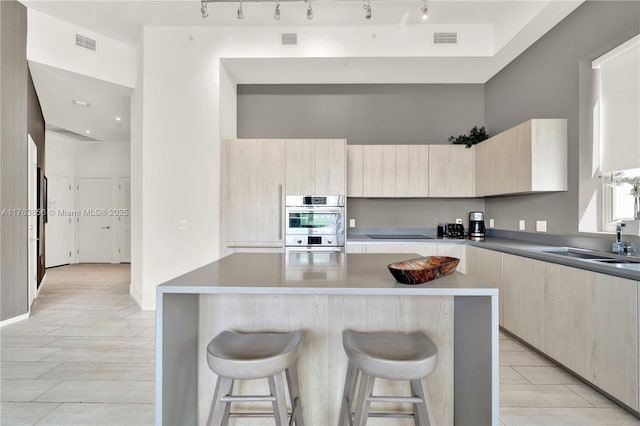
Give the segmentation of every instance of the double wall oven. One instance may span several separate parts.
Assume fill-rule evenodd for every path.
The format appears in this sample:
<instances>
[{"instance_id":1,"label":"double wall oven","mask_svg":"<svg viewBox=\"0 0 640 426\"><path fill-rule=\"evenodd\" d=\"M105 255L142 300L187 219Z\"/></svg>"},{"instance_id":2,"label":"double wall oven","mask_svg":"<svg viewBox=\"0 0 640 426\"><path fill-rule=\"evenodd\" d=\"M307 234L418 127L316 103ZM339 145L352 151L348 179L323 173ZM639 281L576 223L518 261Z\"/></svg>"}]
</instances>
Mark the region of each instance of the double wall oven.
<instances>
[{"instance_id":1,"label":"double wall oven","mask_svg":"<svg viewBox=\"0 0 640 426\"><path fill-rule=\"evenodd\" d=\"M345 196L324 196L316 195L306 196L290 195L285 198L286 213L285 247L287 252L344 252L345 240Z\"/></svg>"}]
</instances>

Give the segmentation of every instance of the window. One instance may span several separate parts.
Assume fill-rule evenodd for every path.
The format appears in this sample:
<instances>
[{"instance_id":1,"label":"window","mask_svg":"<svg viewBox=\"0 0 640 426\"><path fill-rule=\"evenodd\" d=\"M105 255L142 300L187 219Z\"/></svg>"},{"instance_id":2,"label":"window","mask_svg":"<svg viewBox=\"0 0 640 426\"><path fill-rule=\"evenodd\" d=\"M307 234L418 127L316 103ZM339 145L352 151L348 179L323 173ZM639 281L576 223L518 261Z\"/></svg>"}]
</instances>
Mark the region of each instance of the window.
<instances>
[{"instance_id":1,"label":"window","mask_svg":"<svg viewBox=\"0 0 640 426\"><path fill-rule=\"evenodd\" d=\"M640 102L640 34L593 61L592 66L597 72L598 100L594 117L594 129L599 140L599 167L603 177L602 198L602 231L609 232L615 231L616 222L622 219L630 219L634 217L634 197L631 193L634 186L628 181L635 176L640 176Z\"/></svg>"},{"instance_id":2,"label":"window","mask_svg":"<svg viewBox=\"0 0 640 426\"><path fill-rule=\"evenodd\" d=\"M617 184L611 184L611 174L605 174L603 177L603 204L604 208L603 217L603 231L608 232L615 232L617 222L623 219L633 219L635 214L634 209L634 198L631 194L633 187L632 183L624 182L620 182ZM620 173L620 177L629 177L640 176L640 169L630 169Z\"/></svg>"}]
</instances>

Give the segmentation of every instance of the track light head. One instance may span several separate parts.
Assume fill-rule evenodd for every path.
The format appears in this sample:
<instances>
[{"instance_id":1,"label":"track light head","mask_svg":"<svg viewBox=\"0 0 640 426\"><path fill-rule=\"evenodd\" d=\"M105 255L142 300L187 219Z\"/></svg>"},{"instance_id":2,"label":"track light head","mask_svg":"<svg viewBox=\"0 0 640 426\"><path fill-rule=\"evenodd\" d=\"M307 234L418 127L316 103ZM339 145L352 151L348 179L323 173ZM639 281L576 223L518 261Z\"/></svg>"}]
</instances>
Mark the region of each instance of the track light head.
<instances>
[{"instance_id":1,"label":"track light head","mask_svg":"<svg viewBox=\"0 0 640 426\"><path fill-rule=\"evenodd\" d=\"M278 0L276 0L276 3L273 15L273 19L275 20L279 20L280 18L280 5Z\"/></svg>"},{"instance_id":2,"label":"track light head","mask_svg":"<svg viewBox=\"0 0 640 426\"><path fill-rule=\"evenodd\" d=\"M429 17L428 7L426 3L426 0L423 0L423 5L420 9L421 13L421 19L423 20L427 20Z\"/></svg>"},{"instance_id":3,"label":"track light head","mask_svg":"<svg viewBox=\"0 0 640 426\"><path fill-rule=\"evenodd\" d=\"M240 0L238 9L237 10L237 19L244 19L244 16L242 6L242 0Z\"/></svg>"},{"instance_id":4,"label":"track light head","mask_svg":"<svg viewBox=\"0 0 640 426\"><path fill-rule=\"evenodd\" d=\"M201 10L202 18L206 18L209 16L208 11L208 7L207 2L206 0L202 0L201 3Z\"/></svg>"},{"instance_id":5,"label":"track light head","mask_svg":"<svg viewBox=\"0 0 640 426\"><path fill-rule=\"evenodd\" d=\"M311 4L311 0L307 0L309 4L308 5L306 12L306 16L308 20L312 20L314 16L313 15L313 10Z\"/></svg>"},{"instance_id":6,"label":"track light head","mask_svg":"<svg viewBox=\"0 0 640 426\"><path fill-rule=\"evenodd\" d=\"M365 1L363 4L363 8L365 11L365 18L367 19L371 19L372 13L372 11L369 0L365 0Z\"/></svg>"}]
</instances>

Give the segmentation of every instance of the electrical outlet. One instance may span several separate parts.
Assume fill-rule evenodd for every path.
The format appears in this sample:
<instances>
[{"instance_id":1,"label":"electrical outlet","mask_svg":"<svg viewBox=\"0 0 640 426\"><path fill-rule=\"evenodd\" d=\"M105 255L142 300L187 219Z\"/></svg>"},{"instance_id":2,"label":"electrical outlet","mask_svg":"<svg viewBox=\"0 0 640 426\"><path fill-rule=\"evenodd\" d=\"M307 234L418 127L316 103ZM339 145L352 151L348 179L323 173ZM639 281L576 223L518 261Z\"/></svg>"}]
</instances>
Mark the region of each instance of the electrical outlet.
<instances>
[{"instance_id":1,"label":"electrical outlet","mask_svg":"<svg viewBox=\"0 0 640 426\"><path fill-rule=\"evenodd\" d=\"M536 221L536 231L539 232L547 232L547 222L545 221Z\"/></svg>"},{"instance_id":2,"label":"electrical outlet","mask_svg":"<svg viewBox=\"0 0 640 426\"><path fill-rule=\"evenodd\" d=\"M349 226L350 228L354 228L356 227L356 223L355 219L349 219Z\"/></svg>"},{"instance_id":3,"label":"electrical outlet","mask_svg":"<svg viewBox=\"0 0 640 426\"><path fill-rule=\"evenodd\" d=\"M525 228L525 220L519 220L519 230L525 230L526 226Z\"/></svg>"},{"instance_id":4,"label":"electrical outlet","mask_svg":"<svg viewBox=\"0 0 640 426\"><path fill-rule=\"evenodd\" d=\"M461 224L463 223L461 218L457 218L455 222L457 224Z\"/></svg>"},{"instance_id":5,"label":"electrical outlet","mask_svg":"<svg viewBox=\"0 0 640 426\"><path fill-rule=\"evenodd\" d=\"M495 221L492 217L490 220L489 218L489 228L494 228L495 226Z\"/></svg>"}]
</instances>

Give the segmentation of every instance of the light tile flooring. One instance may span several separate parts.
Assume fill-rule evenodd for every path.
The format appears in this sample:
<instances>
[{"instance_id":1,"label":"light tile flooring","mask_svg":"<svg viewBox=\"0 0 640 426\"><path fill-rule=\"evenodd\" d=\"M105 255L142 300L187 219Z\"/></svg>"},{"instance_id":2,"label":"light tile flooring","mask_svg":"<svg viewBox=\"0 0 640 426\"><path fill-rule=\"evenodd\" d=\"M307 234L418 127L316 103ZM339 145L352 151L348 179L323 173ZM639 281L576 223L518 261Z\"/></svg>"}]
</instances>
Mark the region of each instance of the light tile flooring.
<instances>
[{"instance_id":1,"label":"light tile flooring","mask_svg":"<svg viewBox=\"0 0 640 426\"><path fill-rule=\"evenodd\" d=\"M31 317L19 323L3 327L0 331L0 425L152 425L154 417L154 312L141 312L129 294L130 270L129 265L92 265L85 264L48 269L47 280L34 305Z\"/></svg>"},{"instance_id":2,"label":"light tile flooring","mask_svg":"<svg viewBox=\"0 0 640 426\"><path fill-rule=\"evenodd\" d=\"M46 283L35 304L30 319L0 329L1 425L153 425L154 371L154 312L141 312L128 293L129 265L73 265L48 270ZM640 425L640 421L574 377L501 332L500 345L500 407L501 423L506 426L537 425L574 425L587 426ZM307 419L307 424L313 425L312 419Z\"/></svg>"}]
</instances>

